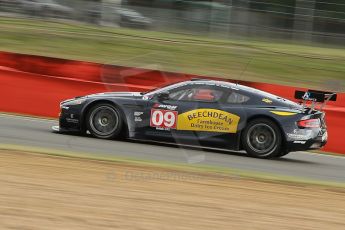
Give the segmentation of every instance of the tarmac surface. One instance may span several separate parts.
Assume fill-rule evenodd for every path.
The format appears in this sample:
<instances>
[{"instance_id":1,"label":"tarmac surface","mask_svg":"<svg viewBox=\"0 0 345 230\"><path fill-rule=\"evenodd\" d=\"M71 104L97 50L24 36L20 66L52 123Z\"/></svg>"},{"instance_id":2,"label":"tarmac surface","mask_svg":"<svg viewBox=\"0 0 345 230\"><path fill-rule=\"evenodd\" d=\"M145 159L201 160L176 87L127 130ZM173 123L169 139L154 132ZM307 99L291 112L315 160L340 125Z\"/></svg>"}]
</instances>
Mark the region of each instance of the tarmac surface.
<instances>
[{"instance_id":1,"label":"tarmac surface","mask_svg":"<svg viewBox=\"0 0 345 230\"><path fill-rule=\"evenodd\" d=\"M265 173L283 176L295 177L303 179L342 183L345 183L345 157L305 152L299 152L291 153L281 159L273 160L265 160L246 157L244 153L229 151L224 151L209 149L187 148L183 148L172 145L157 143L150 143L131 140L131 141L102 140L90 137L61 134L53 133L51 127L58 124L58 120L50 120L10 115L0 114L0 144L8 144L47 148L76 152L85 152L95 154L112 154L119 157L131 158L178 163L186 163L198 165L217 166L260 173Z\"/></svg>"}]
</instances>

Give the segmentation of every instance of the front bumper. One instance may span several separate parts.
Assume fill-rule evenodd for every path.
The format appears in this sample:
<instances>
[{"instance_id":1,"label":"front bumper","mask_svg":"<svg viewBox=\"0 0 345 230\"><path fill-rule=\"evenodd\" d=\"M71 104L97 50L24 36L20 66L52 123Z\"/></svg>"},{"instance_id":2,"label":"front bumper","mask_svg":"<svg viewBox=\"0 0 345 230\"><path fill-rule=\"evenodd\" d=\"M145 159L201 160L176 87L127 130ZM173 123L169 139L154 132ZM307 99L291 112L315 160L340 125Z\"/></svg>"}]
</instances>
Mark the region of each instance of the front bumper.
<instances>
[{"instance_id":1,"label":"front bumper","mask_svg":"<svg viewBox=\"0 0 345 230\"><path fill-rule=\"evenodd\" d=\"M54 131L61 132L80 132L82 128L81 105L62 105L61 108L59 118L59 126L57 127L52 127Z\"/></svg>"}]
</instances>

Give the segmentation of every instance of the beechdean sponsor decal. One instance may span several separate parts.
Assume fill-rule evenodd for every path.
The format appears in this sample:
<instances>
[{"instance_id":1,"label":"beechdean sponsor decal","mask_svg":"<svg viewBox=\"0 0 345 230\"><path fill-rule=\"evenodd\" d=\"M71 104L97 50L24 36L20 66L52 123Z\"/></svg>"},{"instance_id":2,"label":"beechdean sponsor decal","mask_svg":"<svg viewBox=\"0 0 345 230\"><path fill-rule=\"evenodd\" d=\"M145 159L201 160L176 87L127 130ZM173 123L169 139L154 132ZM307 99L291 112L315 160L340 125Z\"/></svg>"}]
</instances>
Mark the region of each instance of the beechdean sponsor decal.
<instances>
[{"instance_id":1,"label":"beechdean sponsor decal","mask_svg":"<svg viewBox=\"0 0 345 230\"><path fill-rule=\"evenodd\" d=\"M223 111L215 109L198 109L190 111L178 115L177 130L203 131L214 132L233 133L237 133L237 128L240 118L239 116Z\"/></svg>"}]
</instances>

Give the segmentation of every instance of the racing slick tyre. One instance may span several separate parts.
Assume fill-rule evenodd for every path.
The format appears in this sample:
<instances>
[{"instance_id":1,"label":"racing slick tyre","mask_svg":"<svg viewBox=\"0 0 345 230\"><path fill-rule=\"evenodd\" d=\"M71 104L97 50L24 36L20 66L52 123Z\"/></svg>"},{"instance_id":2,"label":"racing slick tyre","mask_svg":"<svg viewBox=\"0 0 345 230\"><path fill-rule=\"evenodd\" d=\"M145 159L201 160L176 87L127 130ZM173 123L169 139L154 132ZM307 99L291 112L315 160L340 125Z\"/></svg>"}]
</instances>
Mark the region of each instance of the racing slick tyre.
<instances>
[{"instance_id":1,"label":"racing slick tyre","mask_svg":"<svg viewBox=\"0 0 345 230\"><path fill-rule=\"evenodd\" d=\"M282 137L281 132L278 126L272 121L268 119L257 119L250 121L242 134L242 143L245 150L249 156L259 158L265 158L263 159L271 158L280 157L280 153L282 152Z\"/></svg>"},{"instance_id":2,"label":"racing slick tyre","mask_svg":"<svg viewBox=\"0 0 345 230\"><path fill-rule=\"evenodd\" d=\"M92 135L98 138L105 139L114 139L119 138L123 127L123 118L122 114L119 109L112 105L105 103L97 104L90 109L87 113L86 120L87 128Z\"/></svg>"}]
</instances>

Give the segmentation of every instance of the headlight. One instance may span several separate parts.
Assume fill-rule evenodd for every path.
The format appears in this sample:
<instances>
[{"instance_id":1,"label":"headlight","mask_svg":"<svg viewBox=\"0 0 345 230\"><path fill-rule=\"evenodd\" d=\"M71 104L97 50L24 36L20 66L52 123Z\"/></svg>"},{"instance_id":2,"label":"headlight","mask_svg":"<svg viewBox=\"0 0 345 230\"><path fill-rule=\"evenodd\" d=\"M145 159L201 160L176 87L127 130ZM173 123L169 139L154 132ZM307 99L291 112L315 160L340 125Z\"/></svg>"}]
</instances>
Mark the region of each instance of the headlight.
<instances>
[{"instance_id":1,"label":"headlight","mask_svg":"<svg viewBox=\"0 0 345 230\"><path fill-rule=\"evenodd\" d=\"M68 105L79 105L85 102L87 100L85 99L76 99L68 103Z\"/></svg>"}]
</instances>

